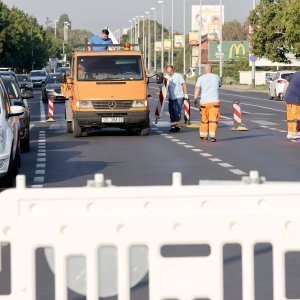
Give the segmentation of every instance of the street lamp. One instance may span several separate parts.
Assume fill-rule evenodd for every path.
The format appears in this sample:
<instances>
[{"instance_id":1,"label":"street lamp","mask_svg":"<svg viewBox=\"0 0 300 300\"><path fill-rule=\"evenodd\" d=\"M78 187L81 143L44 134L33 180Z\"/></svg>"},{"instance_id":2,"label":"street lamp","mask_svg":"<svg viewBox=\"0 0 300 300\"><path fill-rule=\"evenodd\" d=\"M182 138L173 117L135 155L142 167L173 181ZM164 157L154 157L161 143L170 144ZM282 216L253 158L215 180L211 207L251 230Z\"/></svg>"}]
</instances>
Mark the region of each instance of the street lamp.
<instances>
[{"instance_id":1,"label":"street lamp","mask_svg":"<svg viewBox=\"0 0 300 300\"><path fill-rule=\"evenodd\" d=\"M154 13L154 44L153 42L154 48L154 70L156 73L156 52L155 48L156 36L156 9L155 7L151 7L151 9Z\"/></svg>"},{"instance_id":2,"label":"street lamp","mask_svg":"<svg viewBox=\"0 0 300 300\"><path fill-rule=\"evenodd\" d=\"M141 19L142 17L142 48L144 55L146 54L144 53L145 51L144 37L145 33L144 30L145 32L144 28L145 30L144 25L144 15L140 16Z\"/></svg>"},{"instance_id":3,"label":"street lamp","mask_svg":"<svg viewBox=\"0 0 300 300\"><path fill-rule=\"evenodd\" d=\"M252 79L251 85L255 90L255 63L256 62L252 61L252 77L251 75ZM253 0L253 7L252 7L254 11L256 8L256 0ZM253 48L253 42L252 44L252 50Z\"/></svg>"},{"instance_id":4,"label":"street lamp","mask_svg":"<svg viewBox=\"0 0 300 300\"><path fill-rule=\"evenodd\" d=\"M57 35L57 24L59 20L55 20L55 26L54 24L55 30L55 38Z\"/></svg>"},{"instance_id":5,"label":"street lamp","mask_svg":"<svg viewBox=\"0 0 300 300\"><path fill-rule=\"evenodd\" d=\"M132 45L132 29L133 31L132 26L132 20L131 19L129 20L130 26L130 42Z\"/></svg>"},{"instance_id":6,"label":"street lamp","mask_svg":"<svg viewBox=\"0 0 300 300\"><path fill-rule=\"evenodd\" d=\"M140 31L139 28L139 23L140 19L139 21L139 16L136 16L137 25L136 38L136 44L138 44L139 40L140 33L138 32Z\"/></svg>"},{"instance_id":7,"label":"street lamp","mask_svg":"<svg viewBox=\"0 0 300 300\"><path fill-rule=\"evenodd\" d=\"M186 73L186 58L185 60L186 52L186 31L185 26L186 26L185 22L186 24L185 18L186 20L186 15L185 11L186 7L186 2L187 1L183 0L183 37L184 41L183 48L183 73L185 77Z\"/></svg>"},{"instance_id":8,"label":"street lamp","mask_svg":"<svg viewBox=\"0 0 300 300\"><path fill-rule=\"evenodd\" d=\"M199 20L200 18L199 27L199 47L198 62L198 66L199 70L198 72L200 77L201 73L202 56L202 0L200 0L199 4L200 6L199 13L200 17Z\"/></svg>"},{"instance_id":9,"label":"street lamp","mask_svg":"<svg viewBox=\"0 0 300 300\"><path fill-rule=\"evenodd\" d=\"M64 31L63 44L63 60L65 60L65 42L69 41L68 40L68 26L70 25L66 20L64 23L64 28L62 29L64 29L63 33Z\"/></svg>"},{"instance_id":10,"label":"street lamp","mask_svg":"<svg viewBox=\"0 0 300 300\"><path fill-rule=\"evenodd\" d=\"M222 29L223 17L222 0L220 0L220 20L219 35L220 57L219 63L220 67L220 71L219 77L220 75L221 85L222 83L222 75L223 61L223 57L222 40Z\"/></svg>"},{"instance_id":11,"label":"street lamp","mask_svg":"<svg viewBox=\"0 0 300 300\"><path fill-rule=\"evenodd\" d=\"M133 23L133 43L135 43L136 29L136 24L135 19L137 19L133 17L132 19Z\"/></svg>"},{"instance_id":12,"label":"street lamp","mask_svg":"<svg viewBox=\"0 0 300 300\"><path fill-rule=\"evenodd\" d=\"M144 13L148 15L148 48L147 46L148 50L148 70L150 73L151 65L151 36L150 36L151 34L150 29L151 23L150 12L148 11Z\"/></svg>"},{"instance_id":13,"label":"street lamp","mask_svg":"<svg viewBox=\"0 0 300 300\"><path fill-rule=\"evenodd\" d=\"M158 3L161 4L162 12L162 17L161 28L162 26L161 31L161 72L165 71L164 70L164 37L163 20L163 5L164 1L163 0L159 0Z\"/></svg>"},{"instance_id":14,"label":"street lamp","mask_svg":"<svg viewBox=\"0 0 300 300\"><path fill-rule=\"evenodd\" d=\"M171 39L171 63L172 67L173 65L174 48L174 0L172 0L171 7L172 5L171 12L171 36L172 34Z\"/></svg>"}]
</instances>

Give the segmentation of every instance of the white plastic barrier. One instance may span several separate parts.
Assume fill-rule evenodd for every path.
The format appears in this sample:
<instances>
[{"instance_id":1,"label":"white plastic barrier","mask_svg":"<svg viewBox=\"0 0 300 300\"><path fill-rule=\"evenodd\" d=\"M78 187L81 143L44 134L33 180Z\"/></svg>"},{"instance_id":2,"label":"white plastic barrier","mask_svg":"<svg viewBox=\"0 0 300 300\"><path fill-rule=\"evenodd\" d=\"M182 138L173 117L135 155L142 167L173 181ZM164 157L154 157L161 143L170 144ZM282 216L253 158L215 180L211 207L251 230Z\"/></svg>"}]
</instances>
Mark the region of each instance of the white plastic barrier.
<instances>
[{"instance_id":1,"label":"white plastic barrier","mask_svg":"<svg viewBox=\"0 0 300 300\"><path fill-rule=\"evenodd\" d=\"M261 243L272 244L273 258L273 300L286 299L285 270L285 253L300 250L300 183L265 183L254 173L242 183L223 184L224 182L194 186L181 186L181 173L173 173L173 186L114 187L99 174L86 188L25 188L24 178L19 176L17 188L8 190L0 194L0 242L9 243L11 250L11 294L1 295L0 299L28 300L36 299L36 249L42 247L53 248L55 277L55 300L68 300L67 286L69 281L67 268L71 258L76 256L82 259L83 264L76 279L89 300L98 299L106 279L117 280L115 284L110 285L111 290L118 289L118 300L129 300L132 277L144 277L145 265L132 267L131 248L143 249L141 257L149 272L146 276L149 280L147 295L137 299L159 300L164 299L192 300L199 299L224 299L223 276L223 248L225 244L241 244L242 264L242 300L255 300L254 245ZM187 258L180 255L164 255L164 249L173 245L204 245L206 249L203 255L191 255ZM99 252L100 247L114 249L116 275L109 274L105 279L105 270L99 270L99 260L105 262L105 252ZM138 276L134 273L142 270Z\"/></svg>"}]
</instances>

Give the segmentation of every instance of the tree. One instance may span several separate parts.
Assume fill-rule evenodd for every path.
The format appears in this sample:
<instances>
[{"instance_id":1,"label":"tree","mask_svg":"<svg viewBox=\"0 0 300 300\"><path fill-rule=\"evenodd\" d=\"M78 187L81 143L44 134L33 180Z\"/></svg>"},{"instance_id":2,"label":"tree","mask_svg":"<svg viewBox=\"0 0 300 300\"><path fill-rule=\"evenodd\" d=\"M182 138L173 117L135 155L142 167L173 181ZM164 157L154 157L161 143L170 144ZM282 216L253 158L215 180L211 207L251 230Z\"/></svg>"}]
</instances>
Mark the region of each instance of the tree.
<instances>
[{"instance_id":1,"label":"tree","mask_svg":"<svg viewBox=\"0 0 300 300\"><path fill-rule=\"evenodd\" d=\"M239 21L235 20L234 21L226 22L224 24L222 30L222 36L224 41L243 41L247 39L247 31L245 27L245 25L241 24Z\"/></svg>"},{"instance_id":2,"label":"tree","mask_svg":"<svg viewBox=\"0 0 300 300\"><path fill-rule=\"evenodd\" d=\"M251 12L249 19L251 25L254 31L251 38L251 42L253 43L253 52L260 57L265 57L275 62L289 62L288 55L289 53L293 53L296 57L300 57L300 17L299 19L300 4L300 0L261 0L256 9Z\"/></svg>"}]
</instances>

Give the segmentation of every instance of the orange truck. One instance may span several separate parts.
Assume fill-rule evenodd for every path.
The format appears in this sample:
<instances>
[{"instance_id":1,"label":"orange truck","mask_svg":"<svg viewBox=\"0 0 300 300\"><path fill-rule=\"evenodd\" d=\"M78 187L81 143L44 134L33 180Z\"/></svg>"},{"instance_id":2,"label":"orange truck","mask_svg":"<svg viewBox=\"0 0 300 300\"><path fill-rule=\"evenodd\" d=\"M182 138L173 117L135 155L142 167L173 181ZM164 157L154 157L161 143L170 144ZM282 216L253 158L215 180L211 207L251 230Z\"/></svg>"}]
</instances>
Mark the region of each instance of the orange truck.
<instances>
[{"instance_id":1,"label":"orange truck","mask_svg":"<svg viewBox=\"0 0 300 300\"><path fill-rule=\"evenodd\" d=\"M72 57L70 74L62 76L62 90L67 99L66 104L66 113L67 131L73 134L74 137L79 137L87 133L101 128L114 127L124 129L131 133L136 133L143 136L149 135L149 114L148 89L149 77L147 77L142 53L139 51L123 50L103 51L74 51ZM154 74L157 85L163 82L163 73Z\"/></svg>"}]
</instances>

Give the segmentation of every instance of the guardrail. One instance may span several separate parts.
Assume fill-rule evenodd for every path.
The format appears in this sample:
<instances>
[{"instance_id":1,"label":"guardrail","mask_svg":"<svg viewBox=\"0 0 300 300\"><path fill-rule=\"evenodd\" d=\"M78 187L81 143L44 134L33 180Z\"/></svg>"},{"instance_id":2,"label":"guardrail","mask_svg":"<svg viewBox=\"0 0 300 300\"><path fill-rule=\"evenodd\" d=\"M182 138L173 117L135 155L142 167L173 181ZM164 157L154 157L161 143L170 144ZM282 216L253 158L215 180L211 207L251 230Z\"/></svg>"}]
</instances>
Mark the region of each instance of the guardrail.
<instances>
[{"instance_id":1,"label":"guardrail","mask_svg":"<svg viewBox=\"0 0 300 300\"><path fill-rule=\"evenodd\" d=\"M26 188L24 176L17 176L17 187L0 193L0 241L2 246L0 282L4 277L2 273L6 273L6 287L0 295L0 299L49 299L66 300L75 295L86 295L86 299L104 299L118 294L118 300L141 299L160 300L233 299L254 300L259 285L257 279L260 263L255 263L261 244L266 246L262 252L270 252L271 261L270 281L268 287L269 299L287 299L288 289L286 266L289 254L299 253L300 245L300 183L267 182L254 171L241 182L202 182L198 185L182 186L180 173L174 173L172 186L149 186L115 187L100 174L95 175L95 180L80 188ZM238 283L230 281L233 274L226 272L226 246L235 245L240 249L239 254L231 257L231 261L240 260ZM230 285L236 291L226 296ZM47 288L40 288L43 282Z\"/></svg>"}]
</instances>

